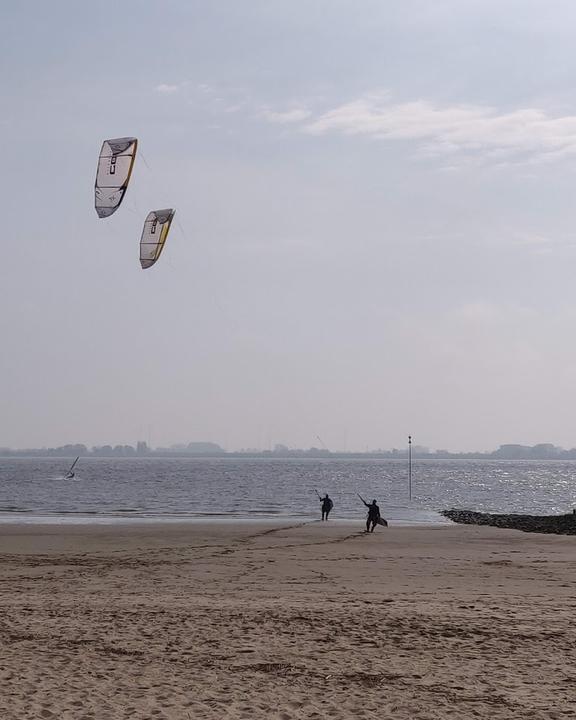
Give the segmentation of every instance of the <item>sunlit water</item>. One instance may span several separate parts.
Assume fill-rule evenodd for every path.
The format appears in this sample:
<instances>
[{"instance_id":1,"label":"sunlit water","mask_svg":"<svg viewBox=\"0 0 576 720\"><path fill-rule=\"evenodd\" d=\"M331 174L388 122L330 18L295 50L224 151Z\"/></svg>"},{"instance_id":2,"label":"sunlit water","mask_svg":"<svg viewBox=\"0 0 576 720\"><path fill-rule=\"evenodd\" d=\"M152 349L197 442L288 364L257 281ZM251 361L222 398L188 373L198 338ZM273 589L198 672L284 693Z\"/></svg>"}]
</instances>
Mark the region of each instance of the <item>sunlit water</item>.
<instances>
[{"instance_id":1,"label":"sunlit water","mask_svg":"<svg viewBox=\"0 0 576 720\"><path fill-rule=\"evenodd\" d=\"M319 503L315 491L329 493L335 504L331 519L363 520L365 510L356 493L368 500L378 499L383 515L393 524L444 523L436 511L451 508L464 508L482 511L551 514L569 512L576 503L576 462L433 460L413 462L411 502L408 498L408 470L406 462L388 460L236 459L80 459L74 480L67 480L64 476L70 463L67 459L12 459L0 459L0 522L107 522L152 520L289 518L310 519L318 517Z\"/></svg>"}]
</instances>

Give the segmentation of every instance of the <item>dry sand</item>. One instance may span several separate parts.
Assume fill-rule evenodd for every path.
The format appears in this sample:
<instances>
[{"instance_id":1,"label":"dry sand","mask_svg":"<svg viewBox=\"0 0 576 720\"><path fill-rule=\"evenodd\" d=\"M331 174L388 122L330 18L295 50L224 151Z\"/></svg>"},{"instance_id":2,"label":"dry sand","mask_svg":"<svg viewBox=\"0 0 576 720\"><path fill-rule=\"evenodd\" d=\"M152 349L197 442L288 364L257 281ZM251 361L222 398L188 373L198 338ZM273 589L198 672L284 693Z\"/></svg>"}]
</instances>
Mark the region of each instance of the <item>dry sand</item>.
<instances>
[{"instance_id":1,"label":"dry sand","mask_svg":"<svg viewBox=\"0 0 576 720\"><path fill-rule=\"evenodd\" d=\"M396 720L428 718L566 718L576 716L576 539L470 526L380 529L367 537L359 526L332 522L290 526L241 524L116 527L0 526L0 719L125 720L256 718L392 718Z\"/></svg>"}]
</instances>

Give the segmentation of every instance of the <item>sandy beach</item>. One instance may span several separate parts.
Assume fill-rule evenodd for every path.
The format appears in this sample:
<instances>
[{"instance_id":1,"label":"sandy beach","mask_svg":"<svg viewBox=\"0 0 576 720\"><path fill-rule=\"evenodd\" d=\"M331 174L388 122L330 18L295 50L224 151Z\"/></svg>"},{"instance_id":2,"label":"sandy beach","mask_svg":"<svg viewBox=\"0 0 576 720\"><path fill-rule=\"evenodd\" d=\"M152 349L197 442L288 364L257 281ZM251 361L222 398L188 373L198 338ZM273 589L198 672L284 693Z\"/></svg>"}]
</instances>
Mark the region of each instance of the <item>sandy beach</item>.
<instances>
[{"instance_id":1,"label":"sandy beach","mask_svg":"<svg viewBox=\"0 0 576 720\"><path fill-rule=\"evenodd\" d=\"M0 527L0 717L4 720L83 720L293 718L560 718L576 716L576 555L574 538L470 526L388 528L365 536L359 523L315 523L285 525L260 523L114 526L59 526L5 525Z\"/></svg>"}]
</instances>

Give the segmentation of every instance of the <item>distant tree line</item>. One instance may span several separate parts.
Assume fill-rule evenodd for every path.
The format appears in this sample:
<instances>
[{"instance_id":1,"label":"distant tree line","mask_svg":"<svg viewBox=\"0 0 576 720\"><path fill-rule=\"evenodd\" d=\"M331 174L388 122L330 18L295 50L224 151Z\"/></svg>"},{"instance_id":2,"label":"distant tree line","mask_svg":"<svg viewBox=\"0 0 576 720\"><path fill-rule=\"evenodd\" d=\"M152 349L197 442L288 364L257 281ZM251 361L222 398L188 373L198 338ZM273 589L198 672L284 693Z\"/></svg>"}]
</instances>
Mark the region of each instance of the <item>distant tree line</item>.
<instances>
[{"instance_id":1,"label":"distant tree line","mask_svg":"<svg viewBox=\"0 0 576 720\"><path fill-rule=\"evenodd\" d=\"M94 446L90 448L83 444L68 444L52 448L39 448L13 449L5 447L0 447L0 456L9 457L74 457L78 456L85 457L126 457L192 455L225 455L225 450L215 443L207 442L192 442L187 445L177 446L166 448L151 449L145 441L138 441L135 447L131 445L110 445Z\"/></svg>"},{"instance_id":2,"label":"distant tree line","mask_svg":"<svg viewBox=\"0 0 576 720\"><path fill-rule=\"evenodd\" d=\"M54 457L98 456L103 457L133 457L147 453L141 448L136 448L130 445L110 445L96 446L89 448L83 444L66 444L66 445L50 448L29 448L16 450L8 448L0 448L0 456Z\"/></svg>"},{"instance_id":3,"label":"distant tree line","mask_svg":"<svg viewBox=\"0 0 576 720\"><path fill-rule=\"evenodd\" d=\"M0 457L178 457L193 456L216 457L222 456L233 457L261 457L284 458L304 457L317 458L348 458L405 459L408 455L408 448L385 450L381 449L363 452L334 452L324 448L311 447L307 449L295 449L279 443L272 450L246 449L235 452L226 452L218 443L208 442L193 442L173 445L167 448L151 449L145 441L140 441L135 445L107 445L88 447L83 444L69 444L52 448L40 448L14 449L0 446ZM417 459L499 459L520 460L524 459L553 460L567 460L576 459L576 448L567 450L549 443L542 443L532 446L526 446L518 444L503 444L496 451L486 452L453 453L446 450L430 450L424 446L412 445L412 458Z\"/></svg>"}]
</instances>

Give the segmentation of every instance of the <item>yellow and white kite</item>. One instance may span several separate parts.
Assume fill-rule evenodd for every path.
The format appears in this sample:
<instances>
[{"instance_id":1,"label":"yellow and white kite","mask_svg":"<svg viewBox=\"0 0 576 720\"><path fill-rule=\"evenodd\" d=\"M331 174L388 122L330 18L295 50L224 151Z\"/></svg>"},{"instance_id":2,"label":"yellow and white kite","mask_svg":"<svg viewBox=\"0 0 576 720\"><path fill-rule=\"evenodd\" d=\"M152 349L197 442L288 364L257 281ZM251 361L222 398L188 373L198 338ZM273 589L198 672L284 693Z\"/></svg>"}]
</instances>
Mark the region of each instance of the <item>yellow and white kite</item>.
<instances>
[{"instance_id":1,"label":"yellow and white kite","mask_svg":"<svg viewBox=\"0 0 576 720\"><path fill-rule=\"evenodd\" d=\"M142 269L146 269L152 266L159 258L165 243L175 211L174 209L163 209L150 212L145 221L140 243L140 261Z\"/></svg>"}]
</instances>

